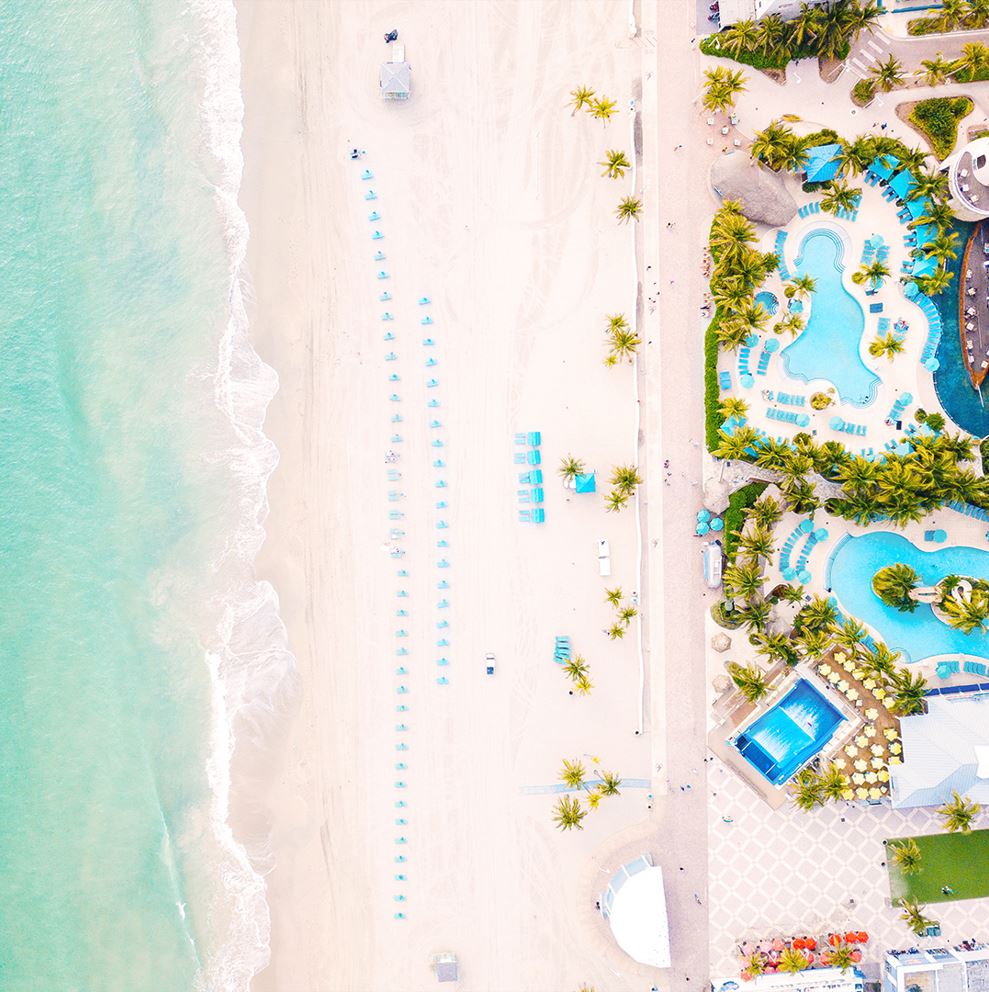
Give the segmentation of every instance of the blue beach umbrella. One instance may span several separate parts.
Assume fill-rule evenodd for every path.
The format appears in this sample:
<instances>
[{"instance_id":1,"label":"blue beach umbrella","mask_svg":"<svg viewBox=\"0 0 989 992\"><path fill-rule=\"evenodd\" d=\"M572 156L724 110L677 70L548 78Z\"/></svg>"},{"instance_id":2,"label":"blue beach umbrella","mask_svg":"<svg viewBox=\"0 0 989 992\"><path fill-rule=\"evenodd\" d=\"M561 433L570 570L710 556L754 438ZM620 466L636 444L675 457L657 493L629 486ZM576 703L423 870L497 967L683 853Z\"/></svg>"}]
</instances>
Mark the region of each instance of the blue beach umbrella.
<instances>
[{"instance_id":1,"label":"blue beach umbrella","mask_svg":"<svg viewBox=\"0 0 989 992\"><path fill-rule=\"evenodd\" d=\"M707 534L709 530L709 525L705 522L701 521L696 524L695 533L698 536L703 536Z\"/></svg>"},{"instance_id":2,"label":"blue beach umbrella","mask_svg":"<svg viewBox=\"0 0 989 992\"><path fill-rule=\"evenodd\" d=\"M706 522L711 519L711 515L710 511L705 508L703 508L699 510L698 509L696 517L699 522Z\"/></svg>"},{"instance_id":3,"label":"blue beach umbrella","mask_svg":"<svg viewBox=\"0 0 989 992\"><path fill-rule=\"evenodd\" d=\"M710 522L710 530L716 532L723 530L723 520L719 517L714 517Z\"/></svg>"},{"instance_id":4,"label":"blue beach umbrella","mask_svg":"<svg viewBox=\"0 0 989 992\"><path fill-rule=\"evenodd\" d=\"M778 339L772 338L767 341L764 346L764 351L771 354L778 350L780 344Z\"/></svg>"},{"instance_id":5,"label":"blue beach umbrella","mask_svg":"<svg viewBox=\"0 0 989 992\"><path fill-rule=\"evenodd\" d=\"M594 472L577 475L575 479L575 492L579 494L584 493L594 493L596 490L596 481Z\"/></svg>"}]
</instances>

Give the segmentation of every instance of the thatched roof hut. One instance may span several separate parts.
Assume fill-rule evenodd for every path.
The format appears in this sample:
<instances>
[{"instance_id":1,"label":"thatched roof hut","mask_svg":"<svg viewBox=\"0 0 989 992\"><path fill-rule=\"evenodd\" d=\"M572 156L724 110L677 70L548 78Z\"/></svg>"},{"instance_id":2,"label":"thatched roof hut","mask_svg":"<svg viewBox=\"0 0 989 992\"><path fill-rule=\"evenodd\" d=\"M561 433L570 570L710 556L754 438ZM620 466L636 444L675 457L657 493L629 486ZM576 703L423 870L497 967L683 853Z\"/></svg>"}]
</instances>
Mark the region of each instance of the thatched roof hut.
<instances>
[{"instance_id":1,"label":"thatched roof hut","mask_svg":"<svg viewBox=\"0 0 989 992\"><path fill-rule=\"evenodd\" d=\"M711 180L713 188L723 199L740 201L743 213L748 219L774 227L784 227L797 212L797 204L788 190L782 177L752 161L746 152L734 152L720 157L711 169Z\"/></svg>"}]
</instances>

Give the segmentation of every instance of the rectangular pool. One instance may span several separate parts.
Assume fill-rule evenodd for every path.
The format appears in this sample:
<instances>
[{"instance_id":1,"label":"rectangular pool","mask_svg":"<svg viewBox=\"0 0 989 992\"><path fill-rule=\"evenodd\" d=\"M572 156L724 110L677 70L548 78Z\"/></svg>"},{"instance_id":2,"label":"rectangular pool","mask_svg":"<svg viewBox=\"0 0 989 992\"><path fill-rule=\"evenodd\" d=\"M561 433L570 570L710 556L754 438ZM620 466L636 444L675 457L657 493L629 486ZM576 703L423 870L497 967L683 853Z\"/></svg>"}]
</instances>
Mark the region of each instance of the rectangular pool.
<instances>
[{"instance_id":1,"label":"rectangular pool","mask_svg":"<svg viewBox=\"0 0 989 992\"><path fill-rule=\"evenodd\" d=\"M772 785L781 785L794 775L796 771L826 745L845 718L807 679L799 679L781 700L746 728L734 741L734 746Z\"/></svg>"}]
</instances>

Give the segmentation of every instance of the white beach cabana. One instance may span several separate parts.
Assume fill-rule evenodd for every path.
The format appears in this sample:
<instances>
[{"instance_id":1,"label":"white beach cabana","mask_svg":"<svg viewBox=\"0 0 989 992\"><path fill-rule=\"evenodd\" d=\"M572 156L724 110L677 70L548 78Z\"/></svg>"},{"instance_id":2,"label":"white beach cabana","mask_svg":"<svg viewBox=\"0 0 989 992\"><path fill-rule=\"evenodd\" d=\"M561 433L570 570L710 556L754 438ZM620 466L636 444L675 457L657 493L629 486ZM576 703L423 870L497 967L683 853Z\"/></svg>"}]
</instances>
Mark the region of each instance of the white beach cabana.
<instances>
[{"instance_id":1,"label":"white beach cabana","mask_svg":"<svg viewBox=\"0 0 989 992\"><path fill-rule=\"evenodd\" d=\"M668 921L662 869L653 865L650 855L645 854L621 867L612 878L600 899L601 913L609 922L616 941L623 951L639 963L659 968L669 968L671 964Z\"/></svg>"}]
</instances>

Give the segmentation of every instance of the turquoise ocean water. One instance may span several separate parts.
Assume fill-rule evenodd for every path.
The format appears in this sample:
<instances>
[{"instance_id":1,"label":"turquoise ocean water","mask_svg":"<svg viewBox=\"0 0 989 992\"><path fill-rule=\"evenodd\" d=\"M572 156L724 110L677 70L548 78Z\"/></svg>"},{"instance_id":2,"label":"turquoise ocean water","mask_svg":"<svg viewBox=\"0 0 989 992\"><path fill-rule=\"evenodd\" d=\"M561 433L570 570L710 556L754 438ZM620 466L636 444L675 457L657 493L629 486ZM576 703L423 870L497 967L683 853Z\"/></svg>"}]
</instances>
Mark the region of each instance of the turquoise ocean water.
<instances>
[{"instance_id":1,"label":"turquoise ocean water","mask_svg":"<svg viewBox=\"0 0 989 992\"><path fill-rule=\"evenodd\" d=\"M225 825L232 721L269 699L289 665L271 588L253 581L251 567L262 533L264 485L277 457L259 429L276 381L248 345L237 276L247 233L235 201L240 178L238 61L233 6L222 0L5 0L0 25L0 989L4 992L172 992L195 989L242 989L265 959L268 927L263 885Z\"/></svg>"}]
</instances>

